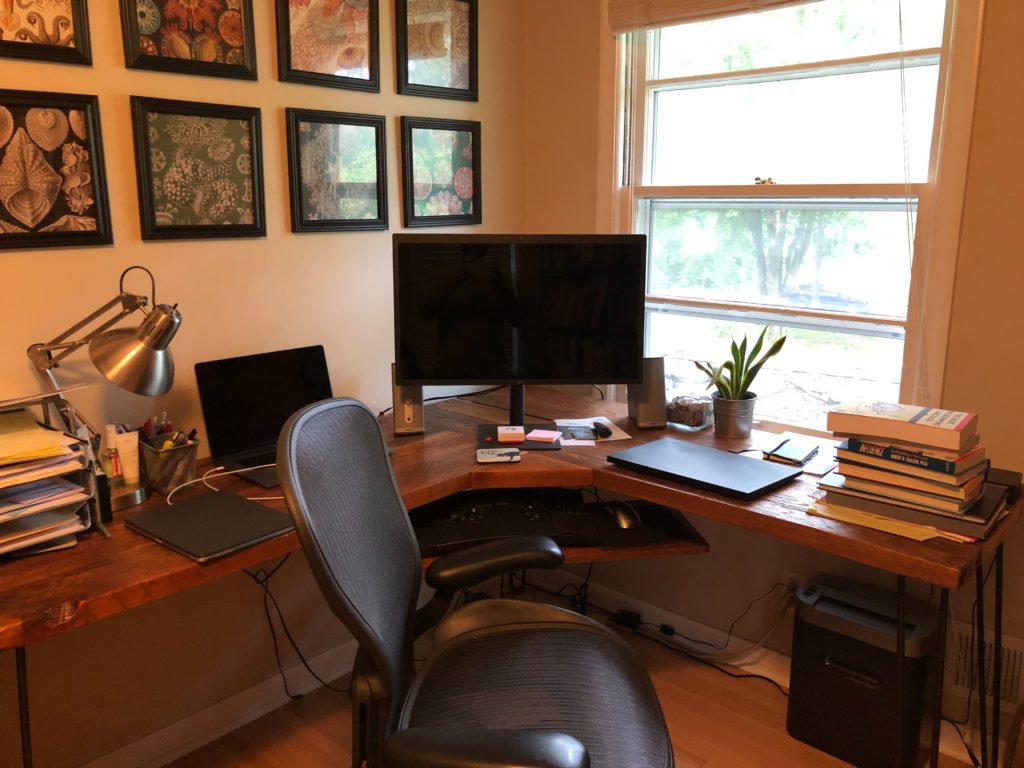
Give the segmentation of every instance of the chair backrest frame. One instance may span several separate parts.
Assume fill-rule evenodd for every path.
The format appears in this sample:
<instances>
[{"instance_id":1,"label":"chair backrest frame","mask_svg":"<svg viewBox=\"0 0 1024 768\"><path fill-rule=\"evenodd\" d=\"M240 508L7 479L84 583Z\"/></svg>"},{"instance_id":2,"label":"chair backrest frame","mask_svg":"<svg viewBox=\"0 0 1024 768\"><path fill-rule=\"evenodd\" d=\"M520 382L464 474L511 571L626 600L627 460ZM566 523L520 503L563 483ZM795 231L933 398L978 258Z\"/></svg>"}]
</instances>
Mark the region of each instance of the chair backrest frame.
<instances>
[{"instance_id":1,"label":"chair backrest frame","mask_svg":"<svg viewBox=\"0 0 1024 768\"><path fill-rule=\"evenodd\" d=\"M332 612L346 625L367 657L373 685L379 680L381 689L373 692L375 701L385 702L386 720L370 738L381 739L393 731L413 670L413 619L421 582L420 552L387 455L387 448L379 425L368 407L349 397L317 402L296 412L283 427L278 443L277 459L282 491L312 572Z\"/></svg>"}]
</instances>

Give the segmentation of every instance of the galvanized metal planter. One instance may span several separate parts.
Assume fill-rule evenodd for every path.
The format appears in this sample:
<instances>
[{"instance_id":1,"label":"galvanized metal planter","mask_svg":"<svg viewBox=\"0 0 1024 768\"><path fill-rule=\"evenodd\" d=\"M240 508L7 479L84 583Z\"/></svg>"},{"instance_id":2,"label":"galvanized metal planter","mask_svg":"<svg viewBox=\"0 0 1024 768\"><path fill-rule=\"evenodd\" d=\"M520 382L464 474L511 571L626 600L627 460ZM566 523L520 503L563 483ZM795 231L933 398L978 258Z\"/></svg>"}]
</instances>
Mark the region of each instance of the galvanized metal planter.
<instances>
[{"instance_id":1,"label":"galvanized metal planter","mask_svg":"<svg viewBox=\"0 0 1024 768\"><path fill-rule=\"evenodd\" d=\"M712 395L714 412L714 426L715 434L722 437L735 438L744 438L749 437L752 427L754 408L757 395L749 391L742 400L733 400L722 398L717 392Z\"/></svg>"}]
</instances>

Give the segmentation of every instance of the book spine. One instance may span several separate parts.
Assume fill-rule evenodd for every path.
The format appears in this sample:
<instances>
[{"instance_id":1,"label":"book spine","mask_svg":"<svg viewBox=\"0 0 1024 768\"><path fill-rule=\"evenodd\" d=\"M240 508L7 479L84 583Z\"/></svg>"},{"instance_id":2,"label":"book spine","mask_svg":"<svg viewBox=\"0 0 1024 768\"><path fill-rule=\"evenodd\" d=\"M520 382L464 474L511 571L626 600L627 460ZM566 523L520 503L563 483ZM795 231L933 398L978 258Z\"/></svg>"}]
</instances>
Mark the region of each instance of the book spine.
<instances>
[{"instance_id":1,"label":"book spine","mask_svg":"<svg viewBox=\"0 0 1024 768\"><path fill-rule=\"evenodd\" d=\"M863 441L857 438L847 438L849 450L902 464L919 467L948 474L956 474L957 467L955 462L892 446L885 446Z\"/></svg>"}]
</instances>

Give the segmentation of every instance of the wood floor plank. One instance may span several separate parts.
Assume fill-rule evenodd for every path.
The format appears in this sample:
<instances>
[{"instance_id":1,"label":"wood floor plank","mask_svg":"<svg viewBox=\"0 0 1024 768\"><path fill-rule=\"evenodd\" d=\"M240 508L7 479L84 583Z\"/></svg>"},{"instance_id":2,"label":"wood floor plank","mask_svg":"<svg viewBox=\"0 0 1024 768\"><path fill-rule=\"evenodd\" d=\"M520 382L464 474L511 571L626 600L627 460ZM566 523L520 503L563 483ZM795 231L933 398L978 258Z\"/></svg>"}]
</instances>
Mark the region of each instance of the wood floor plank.
<instances>
[{"instance_id":1,"label":"wood floor plank","mask_svg":"<svg viewBox=\"0 0 1024 768\"><path fill-rule=\"evenodd\" d=\"M632 635L626 636L646 665L660 699L670 731L677 768L845 768L848 764L789 737L785 729L786 696L773 686L761 680L733 678L642 637ZM169 764L173 768L283 768L351 765L350 705L346 695L321 688ZM939 768L966 768L961 762L943 756ZM346 680L336 682L337 687L345 687Z\"/></svg>"}]
</instances>

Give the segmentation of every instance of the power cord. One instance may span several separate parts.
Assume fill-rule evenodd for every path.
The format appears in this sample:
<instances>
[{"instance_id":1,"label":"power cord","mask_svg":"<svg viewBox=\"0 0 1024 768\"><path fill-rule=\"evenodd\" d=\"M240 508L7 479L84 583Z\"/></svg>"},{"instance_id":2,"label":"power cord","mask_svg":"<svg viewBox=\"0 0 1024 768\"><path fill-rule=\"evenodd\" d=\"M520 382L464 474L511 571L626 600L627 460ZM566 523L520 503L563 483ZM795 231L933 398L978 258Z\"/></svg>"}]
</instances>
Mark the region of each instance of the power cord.
<instances>
[{"instance_id":1,"label":"power cord","mask_svg":"<svg viewBox=\"0 0 1024 768\"><path fill-rule=\"evenodd\" d=\"M202 483L212 490L219 490L208 482L208 479L227 476L238 474L253 470L267 468L276 466L276 462L251 467L247 467L226 471L217 471L223 470L223 466L207 471L202 477L184 482L174 488L167 494L166 501L168 505L173 505L172 498L179 490L188 486L198 483ZM269 497L251 497L252 500L279 500L285 498L282 496L273 496Z\"/></svg>"},{"instance_id":2,"label":"power cord","mask_svg":"<svg viewBox=\"0 0 1024 768\"><path fill-rule=\"evenodd\" d=\"M433 396L422 400L423 403L449 399L462 399L472 395L482 395L491 393L502 389L509 385L500 385L488 389L458 394ZM377 418L381 417L393 410L393 405L381 411L377 414Z\"/></svg>"},{"instance_id":3,"label":"power cord","mask_svg":"<svg viewBox=\"0 0 1024 768\"><path fill-rule=\"evenodd\" d=\"M960 728L960 724L947 717L942 717L942 720L953 726L961 741L974 768L981 768L981 763L969 744Z\"/></svg>"},{"instance_id":4,"label":"power cord","mask_svg":"<svg viewBox=\"0 0 1024 768\"><path fill-rule=\"evenodd\" d=\"M281 610L270 589L270 580L290 557L290 553L284 556L275 566L268 571L262 568L252 571L245 568L244 572L264 590L263 601L265 614L272 641L276 661L286 694L290 699L295 700L302 698L302 694L293 694L290 690L281 659L277 635L274 626L270 609L272 604L285 636L304 667L322 686L332 691L340 693L349 693L350 687L340 688L334 687L320 677L311 667L303 655L289 630Z\"/></svg>"}]
</instances>

